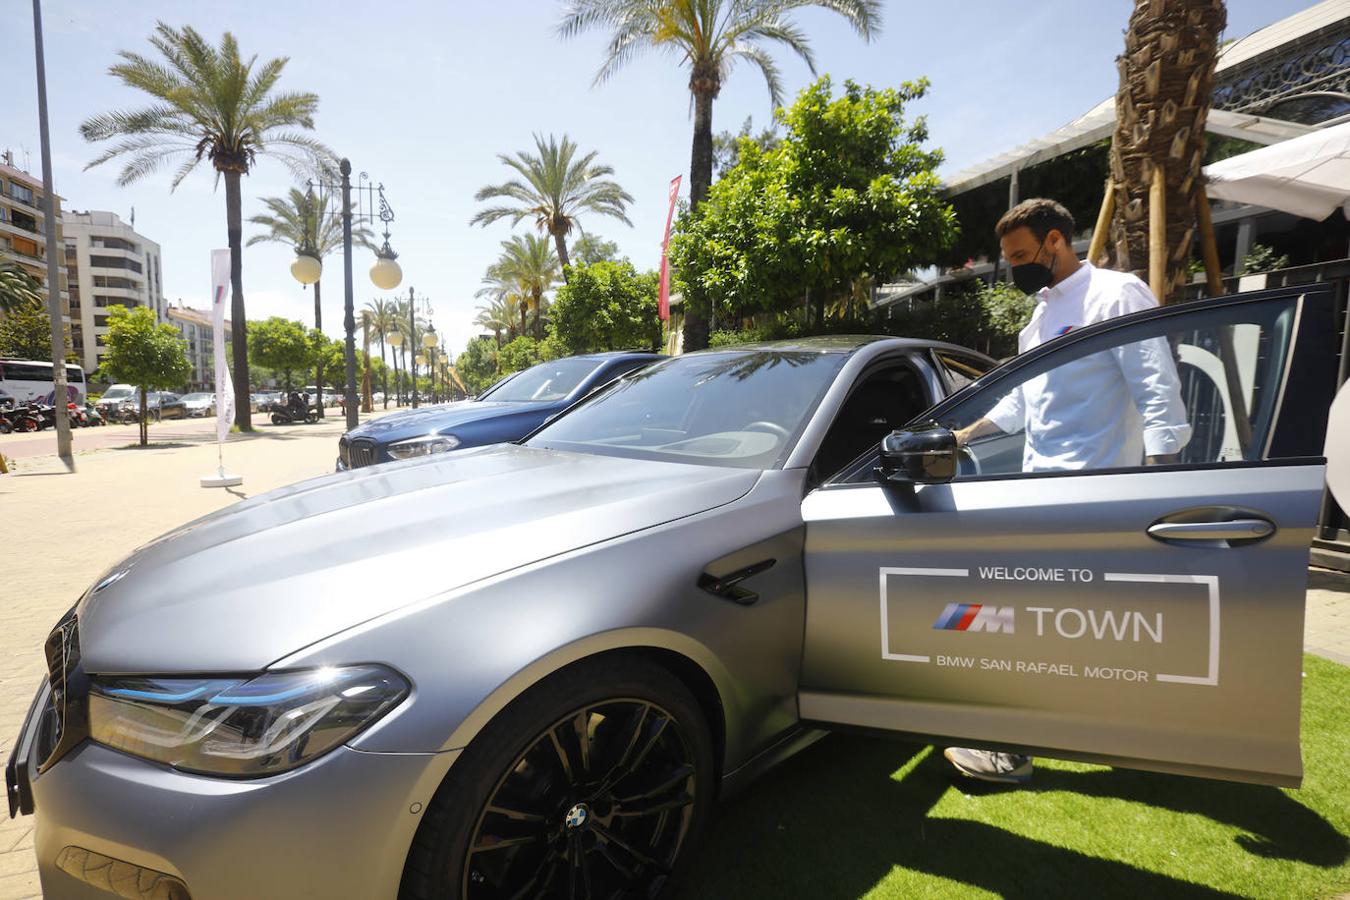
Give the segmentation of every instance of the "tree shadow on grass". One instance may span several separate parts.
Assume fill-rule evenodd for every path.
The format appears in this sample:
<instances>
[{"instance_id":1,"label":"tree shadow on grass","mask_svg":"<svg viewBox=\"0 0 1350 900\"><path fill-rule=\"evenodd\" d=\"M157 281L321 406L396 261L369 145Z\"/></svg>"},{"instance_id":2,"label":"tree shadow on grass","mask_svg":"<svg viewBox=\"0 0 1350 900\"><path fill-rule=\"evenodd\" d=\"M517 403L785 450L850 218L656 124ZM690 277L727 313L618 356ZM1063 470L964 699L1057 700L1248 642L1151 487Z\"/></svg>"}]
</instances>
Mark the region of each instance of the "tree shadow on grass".
<instances>
[{"instance_id":1,"label":"tree shadow on grass","mask_svg":"<svg viewBox=\"0 0 1350 900\"><path fill-rule=\"evenodd\" d=\"M865 895L897 867L989 891L1014 900L1086 894L1106 898L1171 897L1216 898L1236 895L1022 836L991 824L930 816L932 809L952 786L953 774L939 754L924 746L835 734L794 758L718 808L681 898L747 898L770 897L854 898ZM1253 853L1331 866L1346 858L1346 840L1324 819L1274 789L1110 770L1079 773L1038 771L1031 789L1073 791L1090 796L1119 797L1206 816L1241 827L1261 837L1240 844Z\"/></svg>"}]
</instances>

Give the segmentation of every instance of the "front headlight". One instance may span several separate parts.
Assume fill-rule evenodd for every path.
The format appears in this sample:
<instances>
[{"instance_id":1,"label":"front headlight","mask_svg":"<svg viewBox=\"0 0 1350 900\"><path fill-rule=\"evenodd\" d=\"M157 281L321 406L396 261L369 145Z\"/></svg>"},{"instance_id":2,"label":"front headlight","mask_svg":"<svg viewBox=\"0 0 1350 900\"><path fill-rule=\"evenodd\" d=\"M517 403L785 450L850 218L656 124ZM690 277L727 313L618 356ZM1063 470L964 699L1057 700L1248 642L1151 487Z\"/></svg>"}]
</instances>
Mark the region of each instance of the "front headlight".
<instances>
[{"instance_id":1,"label":"front headlight","mask_svg":"<svg viewBox=\"0 0 1350 900\"><path fill-rule=\"evenodd\" d=\"M389 454L394 458L399 460L451 451L460 445L460 440L452 435L428 435L393 443L388 448Z\"/></svg>"},{"instance_id":2,"label":"front headlight","mask_svg":"<svg viewBox=\"0 0 1350 900\"><path fill-rule=\"evenodd\" d=\"M262 777L293 769L347 741L397 705L409 692L408 682L396 672L376 664L264 674L253 678L103 677L92 679L89 701L90 736L96 743L191 772L233 777Z\"/></svg>"}]
</instances>

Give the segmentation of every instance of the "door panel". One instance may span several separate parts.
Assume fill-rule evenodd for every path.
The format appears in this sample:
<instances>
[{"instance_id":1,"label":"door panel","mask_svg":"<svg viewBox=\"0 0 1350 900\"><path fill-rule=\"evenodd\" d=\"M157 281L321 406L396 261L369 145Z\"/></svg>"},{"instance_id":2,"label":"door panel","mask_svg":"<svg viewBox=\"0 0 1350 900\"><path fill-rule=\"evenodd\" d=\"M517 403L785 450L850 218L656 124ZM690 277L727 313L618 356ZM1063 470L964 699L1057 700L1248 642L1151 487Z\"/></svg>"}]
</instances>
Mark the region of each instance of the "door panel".
<instances>
[{"instance_id":1,"label":"door panel","mask_svg":"<svg viewBox=\"0 0 1350 900\"><path fill-rule=\"evenodd\" d=\"M1321 439L1334 382L1329 292L1298 289L1153 310L1085 327L1010 362L928 413L942 427L966 429L968 459L953 483L921 486L877 479L875 454L864 456L804 501L807 614L800 707L804 719L1165 771L1291 785L1302 778L1298 736L1306 565L1324 481Z\"/></svg>"},{"instance_id":2,"label":"door panel","mask_svg":"<svg viewBox=\"0 0 1350 900\"><path fill-rule=\"evenodd\" d=\"M819 490L806 498L808 608L800 706L803 719L906 732L1188 774L1293 785L1301 778L1298 732L1304 592L1309 546L1324 477L1323 465L1314 463L1187 471L1121 473L924 486L912 493L877 485ZM1259 544L1162 544L1147 533L1151 525L1168 513L1235 502L1277 526Z\"/></svg>"}]
</instances>

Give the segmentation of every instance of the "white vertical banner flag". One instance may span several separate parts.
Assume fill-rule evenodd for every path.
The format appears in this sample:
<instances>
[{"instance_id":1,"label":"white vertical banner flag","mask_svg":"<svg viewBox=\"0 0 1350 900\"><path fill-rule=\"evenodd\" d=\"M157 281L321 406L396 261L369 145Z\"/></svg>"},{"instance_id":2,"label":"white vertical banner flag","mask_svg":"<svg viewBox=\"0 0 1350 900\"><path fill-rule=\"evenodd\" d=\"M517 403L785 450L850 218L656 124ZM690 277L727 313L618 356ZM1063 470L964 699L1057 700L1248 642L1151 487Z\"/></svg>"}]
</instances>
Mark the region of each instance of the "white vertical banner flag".
<instances>
[{"instance_id":1,"label":"white vertical banner flag","mask_svg":"<svg viewBox=\"0 0 1350 900\"><path fill-rule=\"evenodd\" d=\"M217 434L219 443L223 443L232 425L234 413L234 391L226 357L225 342L225 311L230 281L230 250L211 250L212 282L212 304L214 363L216 383Z\"/></svg>"}]
</instances>

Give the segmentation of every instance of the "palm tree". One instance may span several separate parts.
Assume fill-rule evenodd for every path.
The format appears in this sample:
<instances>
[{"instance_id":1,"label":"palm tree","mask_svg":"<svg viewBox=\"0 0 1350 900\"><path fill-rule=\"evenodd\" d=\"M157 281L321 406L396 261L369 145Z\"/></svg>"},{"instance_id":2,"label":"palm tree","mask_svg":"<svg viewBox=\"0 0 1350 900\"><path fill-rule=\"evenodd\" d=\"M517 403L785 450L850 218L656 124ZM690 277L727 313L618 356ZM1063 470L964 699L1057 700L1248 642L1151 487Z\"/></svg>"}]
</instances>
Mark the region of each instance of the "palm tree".
<instances>
[{"instance_id":1,"label":"palm tree","mask_svg":"<svg viewBox=\"0 0 1350 900\"><path fill-rule=\"evenodd\" d=\"M690 174L690 203L695 208L705 200L712 181L713 163L712 106L733 66L742 60L756 66L765 78L774 107L781 105L784 95L777 65L763 45L770 43L784 44L802 58L814 75L814 58L805 33L785 18L791 10L812 6L827 8L845 17L859 35L868 40L880 30L882 0L570 0L557 31L566 38L597 27L611 31L606 58L594 80L599 85L643 51L655 49L671 52L689 69L689 86L695 111ZM684 343L686 351L707 347L708 322L694 310L685 310Z\"/></svg>"},{"instance_id":2,"label":"palm tree","mask_svg":"<svg viewBox=\"0 0 1350 900\"><path fill-rule=\"evenodd\" d=\"M382 365L382 392L384 396L383 405L387 410L388 400L387 368L386 353L386 336L394 330L393 307L393 302L379 299L367 303L363 314L369 317L370 328L380 345L380 354Z\"/></svg>"},{"instance_id":3,"label":"palm tree","mask_svg":"<svg viewBox=\"0 0 1350 900\"><path fill-rule=\"evenodd\" d=\"M298 255L304 252L322 260L343 245L342 215L338 209L331 209L327 192L321 187L316 195L311 191L303 191L298 188L291 188L286 197L266 197L261 200L270 213L251 216L248 221L267 230L248 238L247 246L268 242L279 243L292 247ZM371 232L365 224L354 224L352 231L353 245L374 249ZM315 330L322 330L321 280L313 283ZM316 399L319 417L324 416L322 366L316 366Z\"/></svg>"},{"instance_id":4,"label":"palm tree","mask_svg":"<svg viewBox=\"0 0 1350 900\"><path fill-rule=\"evenodd\" d=\"M596 151L577 157L578 146L565 134L559 144L552 135L547 141L535 134L536 154L523 151L511 156L499 153L499 159L521 176L504 183L482 187L474 197L479 201L502 198L515 202L482 210L471 219L471 224L485 225L510 216L513 226L532 216L538 229L552 236L565 278L569 260L566 237L576 225L579 214L589 212L610 216L632 226L626 215L626 205L634 200L618 183L606 177L614 174L611 166L595 163Z\"/></svg>"},{"instance_id":5,"label":"palm tree","mask_svg":"<svg viewBox=\"0 0 1350 900\"><path fill-rule=\"evenodd\" d=\"M473 324L493 332L494 337L498 350L503 344L503 332L508 332L513 328L514 314L504 297L499 299L494 298L489 305L477 307L478 313L474 320Z\"/></svg>"},{"instance_id":6,"label":"palm tree","mask_svg":"<svg viewBox=\"0 0 1350 900\"><path fill-rule=\"evenodd\" d=\"M1160 3L1137 4L1129 19L1124 52L1119 59L1120 79L1116 102L1117 119L1110 152L1114 213L1109 234L1113 268L1133 271L1154 286L1160 304L1180 300L1195 233L1198 204L1208 204L1201 170L1206 144L1205 122L1213 93L1214 72L1226 17L1225 5L1207 0L1167 0ZM1150 259L1150 227L1155 173L1160 176L1166 253L1163 261ZM1161 263L1158 280L1149 278L1153 262ZM1180 35L1181 50L1173 50Z\"/></svg>"},{"instance_id":7,"label":"palm tree","mask_svg":"<svg viewBox=\"0 0 1350 900\"><path fill-rule=\"evenodd\" d=\"M242 281L242 222L241 177L251 170L259 153L275 157L299 176L331 163L333 155L325 146L295 129L312 129L319 97L309 92L280 92L275 90L288 59L280 56L259 65L256 56L243 60L235 37L227 31L216 48L190 27L176 29L160 21L149 41L164 59L154 60L130 51L118 51L122 61L110 67L108 73L150 96L155 102L141 109L111 111L86 120L80 127L83 137L90 142L117 140L85 169L119 158L127 160L117 180L123 187L155 172L170 161L180 160L171 183L172 190L206 158L224 182L231 275L232 356L235 376L236 424L242 429L251 429L246 318Z\"/></svg>"},{"instance_id":8,"label":"palm tree","mask_svg":"<svg viewBox=\"0 0 1350 900\"><path fill-rule=\"evenodd\" d=\"M0 312L7 312L29 304L41 302L39 283L24 269L15 263L0 263Z\"/></svg>"},{"instance_id":9,"label":"palm tree","mask_svg":"<svg viewBox=\"0 0 1350 900\"><path fill-rule=\"evenodd\" d=\"M482 282L483 286L475 293L476 297L489 297L495 305L499 305L504 319L508 324L508 337L523 335L528 332L527 319L529 301L520 291L520 287L513 275L506 270L499 260L486 269ZM520 324L518 329L514 324L518 315Z\"/></svg>"},{"instance_id":10,"label":"palm tree","mask_svg":"<svg viewBox=\"0 0 1350 900\"><path fill-rule=\"evenodd\" d=\"M502 254L495 266L498 274L503 280L515 283L534 310L534 327L536 339L543 339L542 313L545 293L551 289L560 276L559 258L553 251L545 237L536 235L516 235L502 243Z\"/></svg>"}]
</instances>

